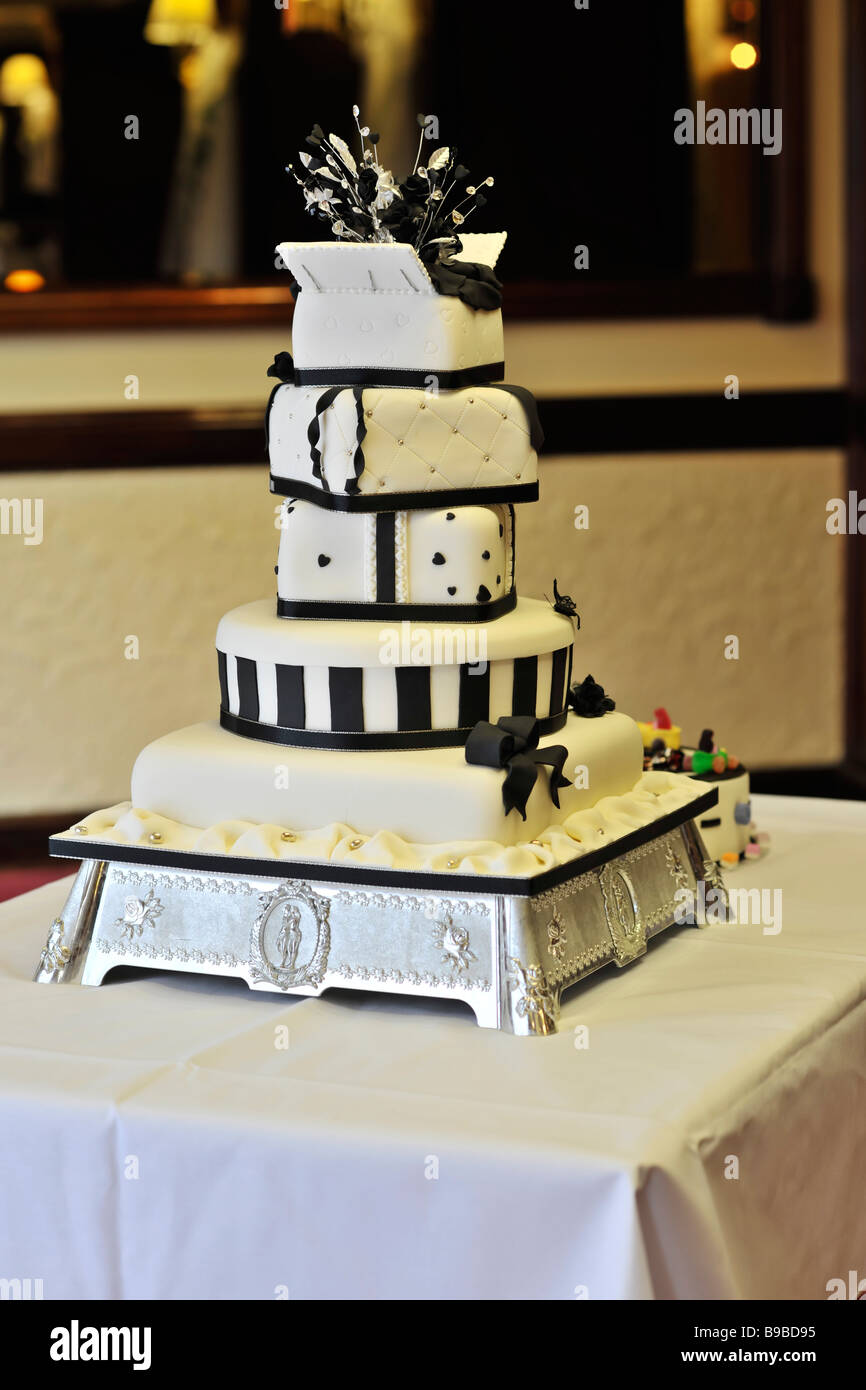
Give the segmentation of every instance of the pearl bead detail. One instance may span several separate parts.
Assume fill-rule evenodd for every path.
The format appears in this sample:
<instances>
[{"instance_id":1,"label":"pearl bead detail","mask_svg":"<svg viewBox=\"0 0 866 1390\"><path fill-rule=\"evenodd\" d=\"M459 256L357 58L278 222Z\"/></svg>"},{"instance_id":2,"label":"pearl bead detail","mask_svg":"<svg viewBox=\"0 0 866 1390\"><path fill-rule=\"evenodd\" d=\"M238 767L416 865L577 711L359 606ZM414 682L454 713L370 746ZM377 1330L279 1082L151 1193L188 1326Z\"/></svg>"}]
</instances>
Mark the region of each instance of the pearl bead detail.
<instances>
[{"instance_id":1,"label":"pearl bead detail","mask_svg":"<svg viewBox=\"0 0 866 1390\"><path fill-rule=\"evenodd\" d=\"M88 833L88 828L83 825L76 825L73 829L73 833L77 835L83 835Z\"/></svg>"},{"instance_id":2,"label":"pearl bead detail","mask_svg":"<svg viewBox=\"0 0 866 1390\"><path fill-rule=\"evenodd\" d=\"M361 847L363 840L359 838L354 838L356 839L351 840L349 845L350 849L355 850Z\"/></svg>"},{"instance_id":3,"label":"pearl bead detail","mask_svg":"<svg viewBox=\"0 0 866 1390\"><path fill-rule=\"evenodd\" d=\"M290 831L283 831L281 834L281 840L287 842L291 842L295 841L296 837L294 833Z\"/></svg>"},{"instance_id":4,"label":"pearl bead detail","mask_svg":"<svg viewBox=\"0 0 866 1390\"><path fill-rule=\"evenodd\" d=\"M158 831L151 831L148 838L151 843L160 843L163 839L162 833Z\"/></svg>"}]
</instances>

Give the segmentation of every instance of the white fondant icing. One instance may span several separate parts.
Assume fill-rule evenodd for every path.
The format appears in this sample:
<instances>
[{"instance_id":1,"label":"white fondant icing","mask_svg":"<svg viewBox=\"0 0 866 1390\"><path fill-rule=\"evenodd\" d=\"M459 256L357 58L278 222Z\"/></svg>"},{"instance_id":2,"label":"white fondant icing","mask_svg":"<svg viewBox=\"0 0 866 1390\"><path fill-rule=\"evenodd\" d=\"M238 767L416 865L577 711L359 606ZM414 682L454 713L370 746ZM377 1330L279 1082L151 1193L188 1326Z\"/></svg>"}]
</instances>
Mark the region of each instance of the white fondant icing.
<instances>
[{"instance_id":1,"label":"white fondant icing","mask_svg":"<svg viewBox=\"0 0 866 1390\"><path fill-rule=\"evenodd\" d=\"M561 789L559 812L552 804L546 772L541 775L528 800L526 822L513 810L506 818L502 798L503 771L466 764L463 748L353 752L282 747L232 735L215 724L201 724L169 734L148 746L139 756L132 775L132 803L191 826L235 819L271 823L305 831L338 820L367 835L384 828L411 841L492 840L508 845L536 837L546 827L593 806L600 798L619 795L633 787L642 771L642 744L634 722L615 712L595 720L570 716L565 728L541 744L563 744L569 749L564 774L573 781L575 764L587 769L588 784ZM288 772L278 784L273 772L277 763Z\"/></svg>"},{"instance_id":2,"label":"white fondant icing","mask_svg":"<svg viewBox=\"0 0 866 1390\"><path fill-rule=\"evenodd\" d=\"M551 654L543 653L538 658L536 700L536 716L543 717L549 712L553 669L553 663Z\"/></svg>"},{"instance_id":3,"label":"white fondant icing","mask_svg":"<svg viewBox=\"0 0 866 1390\"><path fill-rule=\"evenodd\" d=\"M277 591L279 596L290 599L318 601L360 599L366 598L365 588L369 582L370 541L363 514L330 513L310 502L288 499L281 506ZM371 541L375 548L375 531Z\"/></svg>"},{"instance_id":4,"label":"white fondant icing","mask_svg":"<svg viewBox=\"0 0 866 1390\"><path fill-rule=\"evenodd\" d=\"M345 244L323 243L281 243L276 249L302 289L295 302L292 333L293 355L297 369L370 367L385 361L396 369L441 372L501 362L504 356L501 311L473 309L454 296L440 296L413 247L405 243ZM506 235L491 234L499 245L489 244L495 259Z\"/></svg>"},{"instance_id":5,"label":"white fondant icing","mask_svg":"<svg viewBox=\"0 0 866 1390\"><path fill-rule=\"evenodd\" d=\"M552 652L574 644L573 621L556 612L543 600L518 598L515 609L490 623L467 624L340 620L326 621L278 618L273 599L260 599L229 611L220 621L215 644L220 651L251 659L286 665L354 667L409 664L447 666L480 659L505 660ZM399 648L401 658L394 663L390 654ZM422 659L429 651L433 661Z\"/></svg>"},{"instance_id":6,"label":"white fondant icing","mask_svg":"<svg viewBox=\"0 0 866 1390\"><path fill-rule=\"evenodd\" d=\"M358 482L361 494L430 493L446 490L515 487L537 483L537 456L530 442L530 427L524 406L516 397L488 385L436 393L413 389L369 387L362 392L367 432L362 444L365 467ZM269 445L271 474L322 488L314 474L307 432L323 390L286 384L276 392L269 416ZM320 417L321 470L331 492L345 494L347 480L355 478L353 458L356 447L357 410L351 391L341 391Z\"/></svg>"},{"instance_id":7,"label":"white fondant icing","mask_svg":"<svg viewBox=\"0 0 866 1390\"><path fill-rule=\"evenodd\" d=\"M390 563L394 573L394 595L389 601L448 605L473 604L484 610L479 594L483 584L493 600L511 592L511 514L507 505L396 512L395 517L394 553ZM329 512L309 502L287 499L281 510L277 592L281 598L293 601L322 602L333 600L345 602L377 601L377 546L374 514ZM433 563L440 555L445 563Z\"/></svg>"}]
</instances>

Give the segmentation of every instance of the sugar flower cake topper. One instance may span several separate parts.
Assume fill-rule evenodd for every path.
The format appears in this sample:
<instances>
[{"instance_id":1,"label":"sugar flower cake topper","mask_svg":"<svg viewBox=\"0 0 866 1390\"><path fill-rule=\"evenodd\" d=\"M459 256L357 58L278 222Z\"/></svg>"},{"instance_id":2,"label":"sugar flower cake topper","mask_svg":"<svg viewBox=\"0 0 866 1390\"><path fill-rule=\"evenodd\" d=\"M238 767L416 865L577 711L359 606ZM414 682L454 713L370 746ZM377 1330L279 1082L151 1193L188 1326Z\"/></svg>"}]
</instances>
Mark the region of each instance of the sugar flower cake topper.
<instances>
[{"instance_id":1,"label":"sugar flower cake topper","mask_svg":"<svg viewBox=\"0 0 866 1390\"><path fill-rule=\"evenodd\" d=\"M492 309L501 307L501 284L490 267L457 259L462 249L459 231L470 215L487 202L483 190L495 183L491 175L477 184L470 183L470 170L457 160L457 151L445 145L434 149L425 165L420 163L426 117L417 117L422 130L413 171L399 183L378 158L379 134L361 123L358 105L352 107L360 143L359 159L353 155L346 140L315 125L305 142L309 149L300 153L301 173L291 164L286 167L303 191L308 213L327 223L337 239L363 243L407 243L413 246L440 293L457 296L475 308Z\"/></svg>"}]
</instances>

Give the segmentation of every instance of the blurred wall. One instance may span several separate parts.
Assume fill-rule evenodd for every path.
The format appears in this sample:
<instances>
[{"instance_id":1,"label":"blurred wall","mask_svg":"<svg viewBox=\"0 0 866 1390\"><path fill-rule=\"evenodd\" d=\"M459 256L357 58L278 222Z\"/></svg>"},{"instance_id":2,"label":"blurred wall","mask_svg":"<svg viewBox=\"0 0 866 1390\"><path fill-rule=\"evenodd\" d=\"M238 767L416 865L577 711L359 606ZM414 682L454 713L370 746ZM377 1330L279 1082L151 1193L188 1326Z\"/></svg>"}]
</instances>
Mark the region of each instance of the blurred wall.
<instances>
[{"instance_id":1,"label":"blurred wall","mask_svg":"<svg viewBox=\"0 0 866 1390\"><path fill-rule=\"evenodd\" d=\"M825 533L825 502L843 491L843 456L833 451L546 459L541 471L542 502L518 513L518 582L524 594L550 593L554 572L583 615L575 674L588 670L613 691L620 708L641 717L662 702L693 737L707 724L752 766L836 761L842 754L843 606L841 541ZM264 467L0 475L0 497L43 497L46 535L39 547L0 535L0 818L106 804L127 796L130 765L140 746L163 731L214 714L218 699L212 636L222 611L273 589L276 533ZM725 376L737 374L741 390L838 385L845 381L841 233L841 49L839 0L821 0L813 27L813 261L821 298L814 323L780 328L754 321L510 324L507 330L508 380L524 382L540 396L723 389ZM253 330L43 335L0 340L0 411L221 407L265 402L265 368L288 335ZM124 402L124 377L140 376L140 401ZM574 530L574 508L589 506L589 530ZM724 660L724 639L739 637L739 661ZM126 660L124 641L139 638L139 660ZM676 524L685 502L688 524Z\"/></svg>"}]
</instances>

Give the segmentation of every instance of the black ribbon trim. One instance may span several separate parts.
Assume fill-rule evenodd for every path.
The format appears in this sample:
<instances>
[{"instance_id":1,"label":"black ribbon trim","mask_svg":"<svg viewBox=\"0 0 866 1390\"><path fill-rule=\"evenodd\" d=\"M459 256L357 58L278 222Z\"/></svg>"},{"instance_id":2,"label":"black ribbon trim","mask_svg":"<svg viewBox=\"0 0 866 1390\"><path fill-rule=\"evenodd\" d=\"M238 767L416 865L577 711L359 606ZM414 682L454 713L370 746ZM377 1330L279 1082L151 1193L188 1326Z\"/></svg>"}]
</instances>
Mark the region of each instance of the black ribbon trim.
<instances>
[{"instance_id":1,"label":"black ribbon trim","mask_svg":"<svg viewBox=\"0 0 866 1390\"><path fill-rule=\"evenodd\" d=\"M365 468L365 461L363 451L363 442L367 432L363 403L363 387L357 386L352 388L352 392L356 406L356 447L353 458L354 476L347 477L344 487L345 494L355 494L360 491L359 480Z\"/></svg>"},{"instance_id":2,"label":"black ribbon trim","mask_svg":"<svg viewBox=\"0 0 866 1390\"><path fill-rule=\"evenodd\" d=\"M564 776L562 770L569 753L565 745L553 745L545 749L537 748L539 737L547 731L545 727L550 721L536 720L532 715L501 717L495 725L483 720L477 723L467 738L465 750L466 763L507 770L502 792L506 817L514 807L526 821L526 804L538 778L542 765L550 767L549 790L553 805L559 808L559 789L572 785Z\"/></svg>"},{"instance_id":3,"label":"black ribbon trim","mask_svg":"<svg viewBox=\"0 0 866 1390\"><path fill-rule=\"evenodd\" d=\"M432 377L440 390L499 382L504 375L504 361L480 364L476 366L436 372L428 368L422 369L387 368L379 366L340 368L296 368L289 352L279 352L267 372L268 376L277 377L281 384L308 385L415 387L426 389ZM526 388L508 388L516 394Z\"/></svg>"},{"instance_id":4,"label":"black ribbon trim","mask_svg":"<svg viewBox=\"0 0 866 1390\"><path fill-rule=\"evenodd\" d=\"M48 844L50 856L78 861L90 860L127 863L198 871L203 873L245 875L270 879L290 879L436 891L475 892L528 899L596 870L608 862L661 837L718 804L718 790L713 788L700 798L571 861L532 876L523 877L394 869L332 861L259 859L224 854L213 855L195 851L156 850L152 847L122 846L112 842L83 841L79 838L50 837Z\"/></svg>"},{"instance_id":5,"label":"black ribbon trim","mask_svg":"<svg viewBox=\"0 0 866 1390\"><path fill-rule=\"evenodd\" d=\"M406 619L449 623L481 623L494 620L513 610L517 602L516 590L486 604L461 604L449 605L348 601L299 601L277 598L277 615L286 618L319 619L380 620L392 619L400 621Z\"/></svg>"},{"instance_id":6,"label":"black ribbon trim","mask_svg":"<svg viewBox=\"0 0 866 1390\"><path fill-rule=\"evenodd\" d=\"M349 495L325 491L314 484L270 473L270 491L278 495L309 501L327 509L351 512L368 512L437 507L480 506L497 502L517 503L538 501L539 492L538 482L505 484L487 488L467 488L436 491L388 492L381 489L374 493L360 493Z\"/></svg>"},{"instance_id":7,"label":"black ribbon trim","mask_svg":"<svg viewBox=\"0 0 866 1390\"><path fill-rule=\"evenodd\" d=\"M491 384L494 389L504 391L515 397L523 407L526 414L529 426L529 434L531 446L536 453L540 452L544 443L544 435L539 418L537 402L534 396L527 388L517 385L497 382Z\"/></svg>"},{"instance_id":8,"label":"black ribbon trim","mask_svg":"<svg viewBox=\"0 0 866 1390\"><path fill-rule=\"evenodd\" d=\"M321 433L320 418L322 414L333 402L343 389L338 387L330 389L322 394L316 402L313 417L308 427L307 436L309 442L313 476L319 479L323 490L329 493L330 487L322 472L321 465L321 451L318 447Z\"/></svg>"},{"instance_id":9,"label":"black ribbon trim","mask_svg":"<svg viewBox=\"0 0 866 1390\"><path fill-rule=\"evenodd\" d=\"M364 749L383 750L403 750L462 746L474 730L468 728L379 732L354 732L292 729L253 721L221 709L219 724L228 731L250 739L288 746L355 751ZM554 717L530 722L536 725L538 737L556 732L565 725L568 715L567 710Z\"/></svg>"},{"instance_id":10,"label":"black ribbon trim","mask_svg":"<svg viewBox=\"0 0 866 1390\"><path fill-rule=\"evenodd\" d=\"M504 361L465 368L447 370L387 368L379 366L339 368L295 368L292 380L296 386L319 385L403 387L426 389L433 378L439 390L456 389L466 386L498 383L504 375Z\"/></svg>"}]
</instances>

